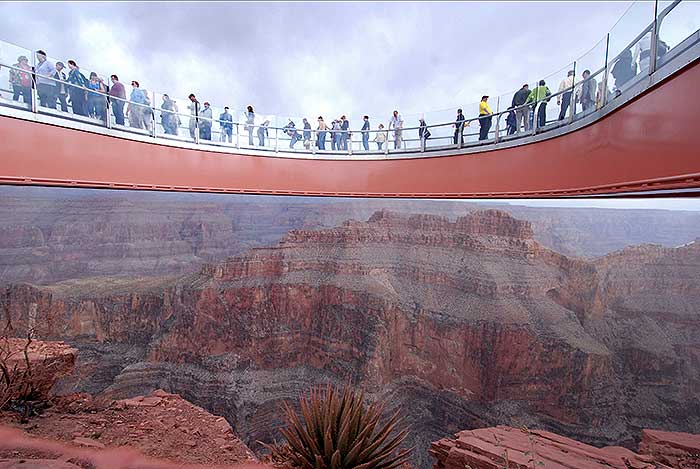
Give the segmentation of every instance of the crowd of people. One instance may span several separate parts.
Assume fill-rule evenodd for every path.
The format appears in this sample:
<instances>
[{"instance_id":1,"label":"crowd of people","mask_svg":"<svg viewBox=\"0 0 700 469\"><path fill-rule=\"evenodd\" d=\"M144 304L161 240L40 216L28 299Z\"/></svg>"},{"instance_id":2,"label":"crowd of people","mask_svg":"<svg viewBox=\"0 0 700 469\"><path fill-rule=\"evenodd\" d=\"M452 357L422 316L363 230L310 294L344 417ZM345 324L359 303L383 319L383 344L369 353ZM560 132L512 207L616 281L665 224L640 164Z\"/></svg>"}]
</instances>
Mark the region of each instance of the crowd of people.
<instances>
[{"instance_id":1,"label":"crowd of people","mask_svg":"<svg viewBox=\"0 0 700 469\"><path fill-rule=\"evenodd\" d=\"M147 91L141 88L138 81L131 80L132 90L127 100L125 87L115 73L110 76L110 86L94 71L86 78L75 60L67 60L68 71L62 61L52 63L43 50L36 50L36 66L30 66L28 57L21 55L10 70L9 75L14 100L32 105L34 87L41 106L68 112L69 103L73 114L94 118L107 122L109 109L113 113L115 124L140 129L154 130L156 109L152 104ZM330 138L330 150L335 151L348 151L353 136L347 116L342 115L327 124L322 116L318 116L316 130L305 117L299 130L292 119L280 130L289 137L289 148L294 148L300 139L305 149L326 150L326 139ZM553 95L543 79L532 88L526 83L513 96L505 121L507 135L530 131L536 123L537 129L547 125L547 105ZM584 70L577 84L574 70L570 70L560 84L556 95L560 121L577 112L577 104L585 114L601 107L605 92L610 93L602 80L598 81L592 76L590 70ZM238 126L227 106L215 120L209 102L200 103L194 94L188 96L189 132L192 140L212 140L212 123L218 122L220 142L232 143L234 125ZM649 68L651 35L647 34L636 44L634 55L630 49L624 50L611 68L616 93L639 72ZM392 137L394 149L403 149L405 123L398 111L394 109L386 129L381 122L375 131L371 129L369 116L365 114L360 132L362 149L370 151L370 135L380 152ZM164 93L160 107L160 123L166 135L177 135L182 123L177 102ZM253 106L248 105L244 112L245 121L241 128L248 133L248 146L255 146L254 133L258 138L258 146L264 147L269 137L269 119L257 125ZM494 113L488 102L489 96L483 95L479 104L478 112L479 140L487 140L493 124ZM454 129L453 144L461 144L464 140L464 130L472 121L465 119L462 109L458 109L456 119L452 125ZM424 117L418 120L418 140L423 147L432 134ZM669 47L660 39L657 43L657 58L663 57Z\"/></svg>"}]
</instances>

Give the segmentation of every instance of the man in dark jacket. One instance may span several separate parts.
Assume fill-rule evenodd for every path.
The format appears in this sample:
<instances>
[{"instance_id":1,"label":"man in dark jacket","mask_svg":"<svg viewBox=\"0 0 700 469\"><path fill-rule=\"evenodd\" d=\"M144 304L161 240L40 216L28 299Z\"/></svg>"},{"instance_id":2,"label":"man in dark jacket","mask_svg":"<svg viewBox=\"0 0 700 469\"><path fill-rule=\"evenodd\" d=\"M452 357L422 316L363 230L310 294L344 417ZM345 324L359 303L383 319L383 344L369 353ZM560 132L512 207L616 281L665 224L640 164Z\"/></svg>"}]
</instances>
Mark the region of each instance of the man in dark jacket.
<instances>
[{"instance_id":1,"label":"man in dark jacket","mask_svg":"<svg viewBox=\"0 0 700 469\"><path fill-rule=\"evenodd\" d=\"M515 131L520 133L520 125L522 119L523 125L525 131L529 131L530 127L529 116L530 110L529 106L524 106L530 93L529 85L524 83L523 87L514 94L512 102L512 106L515 110L515 116L516 120Z\"/></svg>"},{"instance_id":2,"label":"man in dark jacket","mask_svg":"<svg viewBox=\"0 0 700 469\"><path fill-rule=\"evenodd\" d=\"M340 141L342 150L348 150L348 138L349 122L344 114L340 119L341 123L340 127L342 131L341 134L341 139Z\"/></svg>"},{"instance_id":3,"label":"man in dark jacket","mask_svg":"<svg viewBox=\"0 0 700 469\"><path fill-rule=\"evenodd\" d=\"M456 120L454 125L455 127L454 139L454 144L458 144L460 141L460 137L461 135L463 140L462 132L464 127L465 118L462 112L462 109L457 109L457 115Z\"/></svg>"},{"instance_id":4,"label":"man in dark jacket","mask_svg":"<svg viewBox=\"0 0 700 469\"><path fill-rule=\"evenodd\" d=\"M630 50L626 49L621 55L613 67L611 73L615 80L615 86L619 94L619 92L623 85L633 78L636 74L636 64L633 60L632 54Z\"/></svg>"}]
</instances>

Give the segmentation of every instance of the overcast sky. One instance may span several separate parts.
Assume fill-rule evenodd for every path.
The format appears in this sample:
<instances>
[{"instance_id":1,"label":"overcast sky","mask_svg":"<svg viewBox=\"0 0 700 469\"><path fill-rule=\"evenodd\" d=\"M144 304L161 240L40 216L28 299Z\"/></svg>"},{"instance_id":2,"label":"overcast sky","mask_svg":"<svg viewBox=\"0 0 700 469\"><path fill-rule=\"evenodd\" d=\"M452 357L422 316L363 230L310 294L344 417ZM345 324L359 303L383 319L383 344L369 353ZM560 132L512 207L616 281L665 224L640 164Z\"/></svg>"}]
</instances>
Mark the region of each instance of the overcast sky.
<instances>
[{"instance_id":1,"label":"overcast sky","mask_svg":"<svg viewBox=\"0 0 700 469\"><path fill-rule=\"evenodd\" d=\"M511 94L525 82L547 77L549 86L556 89L570 62L599 44L592 54L602 63L605 51L602 39L632 2L439 2L209 3L114 3L0 3L0 38L31 49L44 48L54 60L76 59L84 72L96 71L106 77L116 72L126 84L136 78L145 89L177 97L181 102L191 91L217 108L227 105L238 111L251 103L259 114L277 114L285 117L350 116L353 126L360 126L362 113L371 115L374 123L387 121L392 110L399 109L405 117L424 112L431 119L451 119L457 106L472 115L482 94ZM651 21L652 3L631 9L643 11L644 22ZM17 50L5 45L0 52L4 58L16 60ZM633 24L640 29L646 24Z\"/></svg>"}]
</instances>

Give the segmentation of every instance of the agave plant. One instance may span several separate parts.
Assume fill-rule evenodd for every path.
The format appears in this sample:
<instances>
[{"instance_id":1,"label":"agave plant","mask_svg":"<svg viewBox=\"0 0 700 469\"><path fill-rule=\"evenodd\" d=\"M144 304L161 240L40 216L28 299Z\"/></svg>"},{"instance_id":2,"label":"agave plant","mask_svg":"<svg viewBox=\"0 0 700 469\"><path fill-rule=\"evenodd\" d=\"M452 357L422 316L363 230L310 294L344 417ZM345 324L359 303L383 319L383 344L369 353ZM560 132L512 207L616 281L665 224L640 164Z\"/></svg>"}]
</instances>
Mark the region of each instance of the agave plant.
<instances>
[{"instance_id":1,"label":"agave plant","mask_svg":"<svg viewBox=\"0 0 700 469\"><path fill-rule=\"evenodd\" d=\"M398 449L409 432L404 429L397 432L397 427L400 423L398 413L393 414L384 425L378 425L384 406L376 403L364 407L364 393L356 393L347 388L341 393L336 387L327 386L312 389L308 398L304 397L300 400L301 417L285 402L284 409L287 427L280 430L287 440L289 447L285 455L294 466L306 469L387 469L396 468L407 462L411 449Z\"/></svg>"}]
</instances>

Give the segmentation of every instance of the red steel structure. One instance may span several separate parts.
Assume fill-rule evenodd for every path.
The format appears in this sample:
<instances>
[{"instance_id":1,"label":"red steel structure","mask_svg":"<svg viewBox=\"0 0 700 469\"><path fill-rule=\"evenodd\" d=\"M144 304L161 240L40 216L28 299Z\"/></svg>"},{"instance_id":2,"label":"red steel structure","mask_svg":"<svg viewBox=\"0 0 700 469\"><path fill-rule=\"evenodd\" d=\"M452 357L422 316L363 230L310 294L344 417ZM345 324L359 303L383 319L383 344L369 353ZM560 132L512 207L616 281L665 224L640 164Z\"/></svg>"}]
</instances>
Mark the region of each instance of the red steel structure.
<instances>
[{"instance_id":1,"label":"red steel structure","mask_svg":"<svg viewBox=\"0 0 700 469\"><path fill-rule=\"evenodd\" d=\"M648 194L666 191L700 190L700 62L696 59L608 114L577 129L505 147L493 146L483 151L454 150L435 156L425 153L397 158L339 159L279 154L269 155L232 150L227 152L130 139L8 115L0 115L0 184L229 193L327 196L435 198L481 198L562 197L600 195Z\"/></svg>"}]
</instances>

